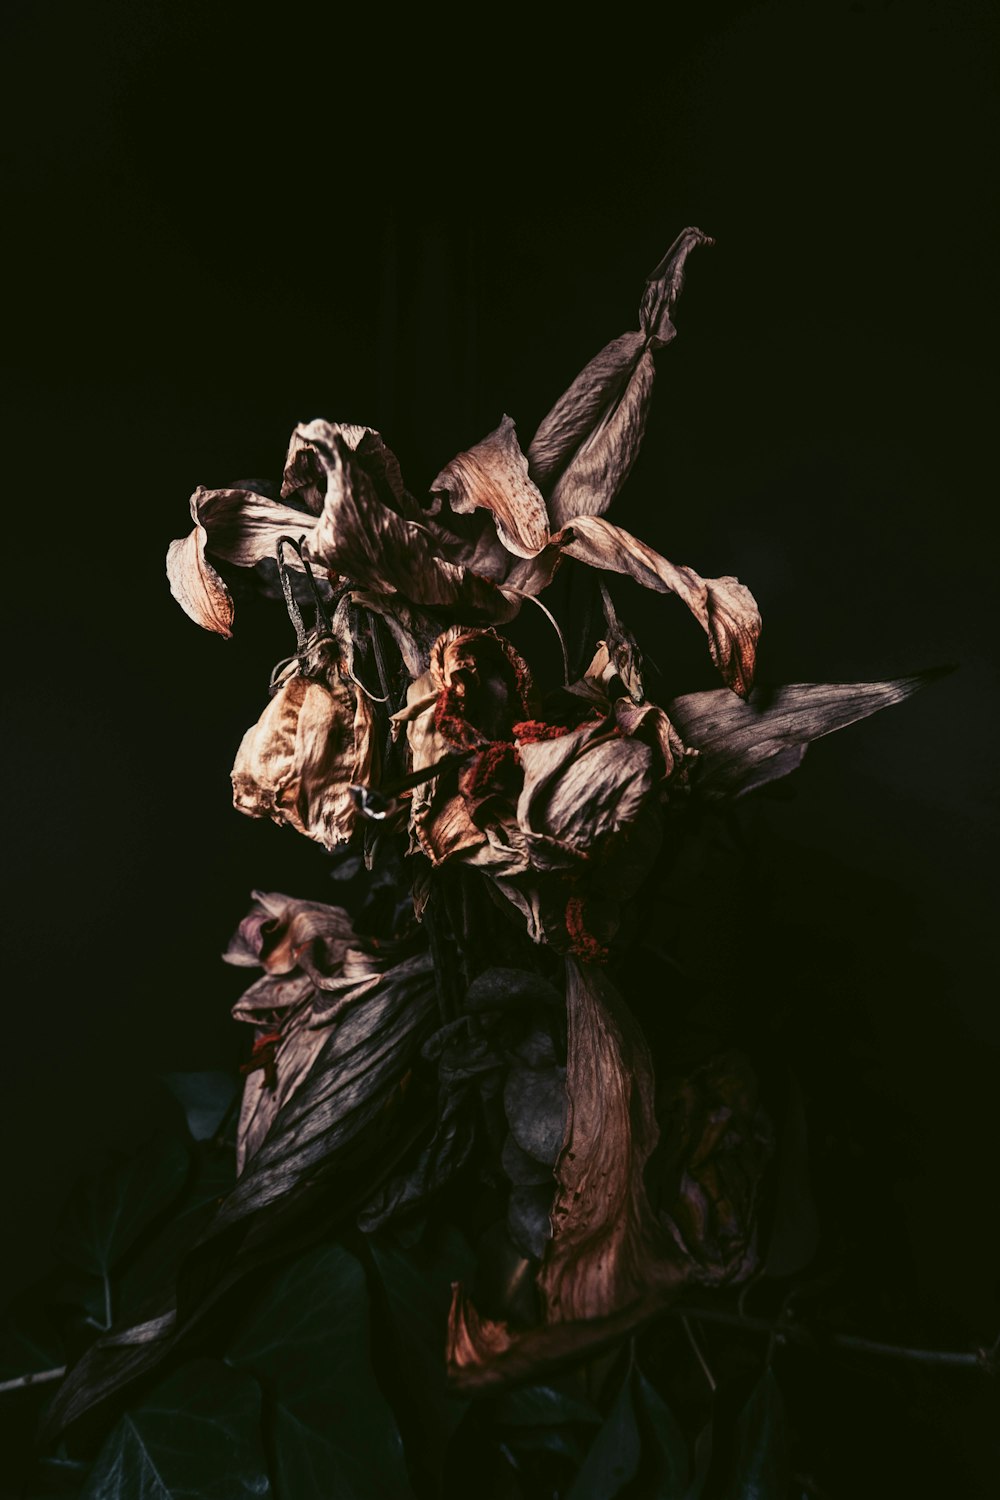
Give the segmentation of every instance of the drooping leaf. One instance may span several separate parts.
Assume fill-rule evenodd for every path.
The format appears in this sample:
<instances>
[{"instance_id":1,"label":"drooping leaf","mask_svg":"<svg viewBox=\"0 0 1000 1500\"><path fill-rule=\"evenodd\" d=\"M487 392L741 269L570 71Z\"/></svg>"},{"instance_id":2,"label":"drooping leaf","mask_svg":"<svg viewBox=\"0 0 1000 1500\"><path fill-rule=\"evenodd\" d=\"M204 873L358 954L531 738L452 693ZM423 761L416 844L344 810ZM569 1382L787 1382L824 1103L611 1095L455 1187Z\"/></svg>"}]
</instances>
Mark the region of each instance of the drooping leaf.
<instances>
[{"instance_id":1,"label":"drooping leaf","mask_svg":"<svg viewBox=\"0 0 1000 1500\"><path fill-rule=\"evenodd\" d=\"M295 1080L296 1085L278 1109L261 1144L248 1161L234 1189L220 1207L212 1227L215 1233L289 1194L309 1174L334 1164L338 1153L357 1140L362 1131L387 1108L432 1025L436 1010L433 968L429 955L419 954L396 965L381 976L379 985L317 1034L304 1027L305 1034L326 1036ZM255 1085L266 1090L266 1079Z\"/></svg>"},{"instance_id":2,"label":"drooping leaf","mask_svg":"<svg viewBox=\"0 0 1000 1500\"><path fill-rule=\"evenodd\" d=\"M940 673L933 670L893 680L850 684L793 684L756 692L746 703L721 690L695 693L673 699L665 708L687 745L699 752L694 781L699 796L712 800L735 797L791 772L800 764L808 743L910 697Z\"/></svg>"},{"instance_id":3,"label":"drooping leaf","mask_svg":"<svg viewBox=\"0 0 1000 1500\"><path fill-rule=\"evenodd\" d=\"M221 1071L174 1072L163 1075L163 1081L182 1109L191 1135L197 1141L208 1140L215 1135L236 1097L238 1086L235 1076Z\"/></svg>"},{"instance_id":4,"label":"drooping leaf","mask_svg":"<svg viewBox=\"0 0 1000 1500\"><path fill-rule=\"evenodd\" d=\"M783 1400L773 1370L768 1366L754 1385L737 1418L733 1436L732 1464L729 1478L723 1493L724 1500L786 1500L788 1480L787 1444Z\"/></svg>"},{"instance_id":5,"label":"drooping leaf","mask_svg":"<svg viewBox=\"0 0 1000 1500\"><path fill-rule=\"evenodd\" d=\"M231 1369L221 1361L205 1359L184 1365L123 1416L104 1443L79 1500L260 1500L273 1494L268 1477L260 1433L261 1391L251 1375Z\"/></svg>"},{"instance_id":6,"label":"drooping leaf","mask_svg":"<svg viewBox=\"0 0 1000 1500\"><path fill-rule=\"evenodd\" d=\"M683 284L685 261L695 247L714 243L697 228L685 228L646 281L640 308L640 329L612 341L585 367L542 422L527 452L531 475L547 494L552 529L559 529L575 516L603 514L620 490L633 466L643 436L654 380L653 351L669 343L677 334L670 315Z\"/></svg>"},{"instance_id":7,"label":"drooping leaf","mask_svg":"<svg viewBox=\"0 0 1000 1500\"><path fill-rule=\"evenodd\" d=\"M568 1393L556 1384L535 1384L520 1386L501 1394L494 1402L493 1419L497 1424L512 1427L581 1424L589 1426L600 1425L603 1419L595 1406L579 1397Z\"/></svg>"},{"instance_id":8,"label":"drooping leaf","mask_svg":"<svg viewBox=\"0 0 1000 1500\"><path fill-rule=\"evenodd\" d=\"M228 1347L227 1361L257 1377L267 1396L276 1500L301 1500L310 1496L336 1496L346 1500L383 1500L387 1496L411 1495L401 1440L392 1413L377 1385L371 1366L368 1299L363 1270L357 1260L341 1246L332 1245L309 1252L285 1268L249 1311Z\"/></svg>"}]
</instances>

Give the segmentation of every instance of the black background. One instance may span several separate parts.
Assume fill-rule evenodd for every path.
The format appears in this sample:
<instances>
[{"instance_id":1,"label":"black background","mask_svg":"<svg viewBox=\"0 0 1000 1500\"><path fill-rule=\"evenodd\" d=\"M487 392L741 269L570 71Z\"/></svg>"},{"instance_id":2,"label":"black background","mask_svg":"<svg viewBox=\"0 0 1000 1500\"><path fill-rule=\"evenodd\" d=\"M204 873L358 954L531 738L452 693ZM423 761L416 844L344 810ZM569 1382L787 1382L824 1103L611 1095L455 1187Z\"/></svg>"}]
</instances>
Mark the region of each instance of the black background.
<instances>
[{"instance_id":1,"label":"black background","mask_svg":"<svg viewBox=\"0 0 1000 1500\"><path fill-rule=\"evenodd\" d=\"M997 1333L997 1010L993 960L996 680L994 613L997 235L996 9L983 1L664 6L641 23L612 8L596 23L480 10L461 23L330 6L320 22L289 4L258 28L247 9L135 0L125 4L8 5L5 81L5 399L4 735L6 998L2 1040L7 1277L16 1286L42 1268L62 1192L95 1150L146 1128L164 1068L233 1067L245 1043L227 1011L246 978L218 958L254 887L328 895L323 852L232 811L228 775L239 737L263 706L269 669L290 644L250 611L229 644L198 631L169 598L162 567L167 542L187 531L191 489L278 474L292 425L320 415L379 427L415 489L509 411L523 441L587 357L633 323L642 280L683 226L696 223L718 241L692 258L642 455L613 519L704 574L737 573L762 605L764 681L859 680L951 663L957 670L914 700L811 750L791 795L753 808L754 885L705 940L704 965L787 998L805 1064L838 1039L820 1092L855 1125L830 1146L872 1227L876 1276L900 1280L921 1336L970 1346ZM983 1493L998 1460L986 1397L947 1384L885 1441L925 1444L924 1465L952 1494ZM680 609L622 584L619 601L674 692L715 685L699 634ZM864 1438L836 1429L848 1473Z\"/></svg>"}]
</instances>

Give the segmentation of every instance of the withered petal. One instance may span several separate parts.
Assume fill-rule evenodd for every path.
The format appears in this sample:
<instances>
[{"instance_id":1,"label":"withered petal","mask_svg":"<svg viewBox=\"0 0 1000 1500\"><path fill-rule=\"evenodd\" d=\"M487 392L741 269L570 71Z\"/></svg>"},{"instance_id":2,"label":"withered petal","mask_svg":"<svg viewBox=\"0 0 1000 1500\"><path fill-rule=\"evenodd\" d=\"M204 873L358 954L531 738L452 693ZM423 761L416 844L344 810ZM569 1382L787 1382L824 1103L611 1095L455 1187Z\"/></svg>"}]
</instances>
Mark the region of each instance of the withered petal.
<instances>
[{"instance_id":1,"label":"withered petal","mask_svg":"<svg viewBox=\"0 0 1000 1500\"><path fill-rule=\"evenodd\" d=\"M289 533L296 538L309 532L315 523L308 515L244 488L210 490L200 486L191 497L190 508L195 527L187 537L171 542L167 555L167 574L172 594L187 614L202 628L231 637L234 609L232 594L208 558L212 557L245 569L275 554L278 538ZM294 554L289 554L289 565L302 567Z\"/></svg>"},{"instance_id":2,"label":"withered petal","mask_svg":"<svg viewBox=\"0 0 1000 1500\"><path fill-rule=\"evenodd\" d=\"M640 310L640 329L613 340L580 373L540 425L527 452L531 476L548 493L548 509L553 530L566 525L574 516L602 514L620 491L634 463L644 433L654 382L653 350L663 347L677 334L670 315L682 287L686 259L695 247L714 243L698 229L688 228L679 236L645 284Z\"/></svg>"},{"instance_id":3,"label":"withered petal","mask_svg":"<svg viewBox=\"0 0 1000 1500\"><path fill-rule=\"evenodd\" d=\"M599 569L625 574L643 586L661 592L673 592L680 597L708 635L712 659L729 687L744 699L752 688L757 642L762 624L753 595L735 578L704 579L690 568L673 564L631 534L597 516L577 516L556 539L566 554Z\"/></svg>"},{"instance_id":4,"label":"withered petal","mask_svg":"<svg viewBox=\"0 0 1000 1500\"><path fill-rule=\"evenodd\" d=\"M902 678L855 684L791 684L765 691L757 690L747 703L720 689L676 697L666 709L688 746L698 752L696 782L699 795L714 799L737 796L791 772L799 765L810 742L910 697L941 673L934 669Z\"/></svg>"},{"instance_id":5,"label":"withered petal","mask_svg":"<svg viewBox=\"0 0 1000 1500\"><path fill-rule=\"evenodd\" d=\"M548 514L540 492L529 476L527 460L519 447L512 418L505 415L497 428L474 447L459 454L437 475L431 486L432 492L445 495L453 512L469 515L474 509L484 509L492 514L498 537L508 551L521 558L534 558L549 542Z\"/></svg>"}]
</instances>

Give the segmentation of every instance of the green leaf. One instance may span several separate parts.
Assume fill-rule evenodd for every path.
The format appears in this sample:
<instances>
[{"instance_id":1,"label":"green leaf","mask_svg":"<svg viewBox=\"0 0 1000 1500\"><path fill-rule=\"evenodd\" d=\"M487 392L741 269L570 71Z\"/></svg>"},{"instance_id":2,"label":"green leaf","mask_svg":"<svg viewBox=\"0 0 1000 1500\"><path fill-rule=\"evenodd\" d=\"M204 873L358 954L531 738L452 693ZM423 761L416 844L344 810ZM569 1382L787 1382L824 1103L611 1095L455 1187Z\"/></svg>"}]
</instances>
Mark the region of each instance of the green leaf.
<instances>
[{"instance_id":1,"label":"green leaf","mask_svg":"<svg viewBox=\"0 0 1000 1500\"><path fill-rule=\"evenodd\" d=\"M265 1391L273 1456L272 1473L278 1500L383 1500L411 1495L400 1436L391 1412L376 1384L370 1357L367 1289L359 1261L337 1244L314 1250L291 1263L275 1280L242 1325L228 1351L227 1360L254 1373Z\"/></svg>"},{"instance_id":2,"label":"green leaf","mask_svg":"<svg viewBox=\"0 0 1000 1500\"><path fill-rule=\"evenodd\" d=\"M236 1078L221 1070L184 1073L174 1072L163 1075L163 1081L182 1109L191 1135L197 1141L211 1139L217 1132L235 1099L238 1086Z\"/></svg>"},{"instance_id":3,"label":"green leaf","mask_svg":"<svg viewBox=\"0 0 1000 1500\"><path fill-rule=\"evenodd\" d=\"M0 1382L10 1381L26 1375L36 1375L65 1365L67 1361L64 1339L58 1316L54 1309L40 1302L38 1294L33 1289L20 1297L5 1312L0 1325Z\"/></svg>"},{"instance_id":4,"label":"green leaf","mask_svg":"<svg viewBox=\"0 0 1000 1500\"><path fill-rule=\"evenodd\" d=\"M606 1418L594 1440L568 1494L567 1500L614 1500L637 1475L642 1455L642 1441L633 1396L633 1385L630 1372L626 1377Z\"/></svg>"},{"instance_id":5,"label":"green leaf","mask_svg":"<svg viewBox=\"0 0 1000 1500\"><path fill-rule=\"evenodd\" d=\"M97 1299L98 1321L109 1327L114 1315L109 1274L147 1226L176 1199L186 1183L189 1167L188 1150L181 1141L169 1136L159 1136L127 1158L115 1153L106 1168L78 1187L67 1204L58 1226L53 1249L59 1259L99 1280Z\"/></svg>"},{"instance_id":6,"label":"green leaf","mask_svg":"<svg viewBox=\"0 0 1000 1500\"><path fill-rule=\"evenodd\" d=\"M656 1500L680 1500L686 1493L691 1475L691 1462L687 1441L675 1418L656 1390L636 1366L632 1373L633 1401L639 1416L643 1438L644 1460L655 1475L655 1487L652 1492Z\"/></svg>"},{"instance_id":7,"label":"green leaf","mask_svg":"<svg viewBox=\"0 0 1000 1500\"><path fill-rule=\"evenodd\" d=\"M405 1248L390 1236L380 1235L369 1240L372 1257L384 1290L396 1340L398 1364L423 1427L423 1433L435 1473L442 1472L447 1445L471 1402L449 1391L446 1374L445 1347L452 1281L470 1281L475 1271L475 1256L459 1230L447 1224L428 1234L420 1244Z\"/></svg>"},{"instance_id":8,"label":"green leaf","mask_svg":"<svg viewBox=\"0 0 1000 1500\"><path fill-rule=\"evenodd\" d=\"M535 1385L520 1387L504 1394L495 1401L493 1417L495 1423L506 1426L537 1426L573 1423L600 1424L603 1419L595 1407L551 1385Z\"/></svg>"},{"instance_id":9,"label":"green leaf","mask_svg":"<svg viewBox=\"0 0 1000 1500\"><path fill-rule=\"evenodd\" d=\"M244 1500L272 1495L259 1432L261 1405L260 1391L254 1379L215 1360L202 1360L182 1367L121 1418L102 1448L79 1500Z\"/></svg>"},{"instance_id":10,"label":"green leaf","mask_svg":"<svg viewBox=\"0 0 1000 1500\"><path fill-rule=\"evenodd\" d=\"M733 1437L733 1457L730 1481L724 1492L725 1500L785 1500L788 1480L784 1409L780 1391L773 1372L769 1366L754 1386L736 1421Z\"/></svg>"}]
</instances>

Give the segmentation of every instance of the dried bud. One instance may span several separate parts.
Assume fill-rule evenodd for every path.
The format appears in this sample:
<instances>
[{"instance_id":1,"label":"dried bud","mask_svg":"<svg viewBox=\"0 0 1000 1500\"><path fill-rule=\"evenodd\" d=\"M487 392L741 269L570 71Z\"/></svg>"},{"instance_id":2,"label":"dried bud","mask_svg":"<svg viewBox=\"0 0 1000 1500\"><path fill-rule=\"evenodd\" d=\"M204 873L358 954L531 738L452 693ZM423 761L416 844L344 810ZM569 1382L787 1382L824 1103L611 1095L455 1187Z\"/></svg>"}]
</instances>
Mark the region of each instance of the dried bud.
<instances>
[{"instance_id":1,"label":"dried bud","mask_svg":"<svg viewBox=\"0 0 1000 1500\"><path fill-rule=\"evenodd\" d=\"M271 817L331 849L349 839L357 814L350 787L372 780L374 757L373 714L367 698L346 674L336 642L322 638L295 659L278 679L277 689L257 724L244 734L232 773L234 806L253 817Z\"/></svg>"}]
</instances>

